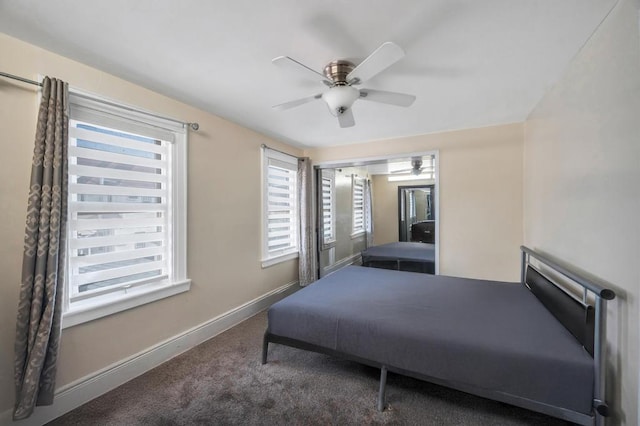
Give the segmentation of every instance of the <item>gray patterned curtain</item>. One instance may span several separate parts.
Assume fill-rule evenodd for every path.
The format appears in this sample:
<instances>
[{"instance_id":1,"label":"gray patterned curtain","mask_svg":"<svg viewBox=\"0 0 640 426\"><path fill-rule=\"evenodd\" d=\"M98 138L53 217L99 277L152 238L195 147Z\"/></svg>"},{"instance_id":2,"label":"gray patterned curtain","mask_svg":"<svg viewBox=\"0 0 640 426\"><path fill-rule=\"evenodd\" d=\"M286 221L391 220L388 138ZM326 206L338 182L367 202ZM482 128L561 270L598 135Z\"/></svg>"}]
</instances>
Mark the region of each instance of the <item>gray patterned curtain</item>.
<instances>
[{"instance_id":1,"label":"gray patterned curtain","mask_svg":"<svg viewBox=\"0 0 640 426\"><path fill-rule=\"evenodd\" d=\"M298 161L298 191L300 226L299 281L299 286L305 286L315 281L317 268L316 255L314 240L313 206L312 197L312 166L309 158L300 158Z\"/></svg>"},{"instance_id":2,"label":"gray patterned curtain","mask_svg":"<svg viewBox=\"0 0 640 426\"><path fill-rule=\"evenodd\" d=\"M30 417L36 405L52 405L54 394L57 356L61 327L62 300L64 281L67 191L68 84L64 82L46 77L43 82L41 103L39 110L31 175L26 224L21 286L19 298L15 346L15 385L16 401L13 414L14 421Z\"/></svg>"}]
</instances>

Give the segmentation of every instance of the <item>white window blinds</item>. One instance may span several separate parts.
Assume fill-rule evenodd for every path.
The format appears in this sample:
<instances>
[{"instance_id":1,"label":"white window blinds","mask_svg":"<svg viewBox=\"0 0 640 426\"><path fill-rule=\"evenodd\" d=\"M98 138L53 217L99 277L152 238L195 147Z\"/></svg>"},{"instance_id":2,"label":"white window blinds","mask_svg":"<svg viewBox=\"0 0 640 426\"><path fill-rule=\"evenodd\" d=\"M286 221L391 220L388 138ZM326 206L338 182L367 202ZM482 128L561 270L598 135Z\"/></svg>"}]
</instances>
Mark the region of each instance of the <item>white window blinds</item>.
<instances>
[{"instance_id":1,"label":"white window blinds","mask_svg":"<svg viewBox=\"0 0 640 426\"><path fill-rule=\"evenodd\" d=\"M168 171L169 142L137 134L128 133L71 119L69 131L69 222L71 231L69 240L70 290L70 301L147 282L152 279L166 278L169 274L169 221L170 189Z\"/></svg>"},{"instance_id":2,"label":"white window blinds","mask_svg":"<svg viewBox=\"0 0 640 426\"><path fill-rule=\"evenodd\" d=\"M353 221L352 232L353 236L365 232L365 224L364 217L365 219L364 204L364 179L353 175L352 178Z\"/></svg>"},{"instance_id":3,"label":"white window blinds","mask_svg":"<svg viewBox=\"0 0 640 426\"><path fill-rule=\"evenodd\" d=\"M323 175L322 178L322 229L323 243L327 244L335 241L335 179L333 175ZM324 170L322 174L326 173Z\"/></svg>"},{"instance_id":4,"label":"white window blinds","mask_svg":"<svg viewBox=\"0 0 640 426\"><path fill-rule=\"evenodd\" d=\"M265 217L265 245L263 257L267 259L290 253L298 253L298 225L297 186L297 159L271 150L265 149Z\"/></svg>"}]
</instances>

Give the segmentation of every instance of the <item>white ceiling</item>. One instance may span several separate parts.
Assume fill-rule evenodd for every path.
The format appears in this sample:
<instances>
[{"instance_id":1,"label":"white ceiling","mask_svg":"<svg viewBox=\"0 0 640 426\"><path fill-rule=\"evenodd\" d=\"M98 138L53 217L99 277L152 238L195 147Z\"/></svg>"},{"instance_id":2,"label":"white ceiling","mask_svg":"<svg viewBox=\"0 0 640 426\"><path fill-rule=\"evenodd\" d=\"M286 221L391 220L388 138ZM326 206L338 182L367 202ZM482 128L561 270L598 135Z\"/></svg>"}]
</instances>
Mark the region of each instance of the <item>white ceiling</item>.
<instances>
[{"instance_id":1,"label":"white ceiling","mask_svg":"<svg viewBox=\"0 0 640 426\"><path fill-rule=\"evenodd\" d=\"M275 138L302 147L327 146L523 121L613 6L617 0L393 0L383 1L359 0L252 0L216 1L194 0L54 0L0 0L0 31L175 98ZM406 51L406 57L362 86L370 88L415 94L418 100L408 109L358 100L353 107L356 127L342 129L321 100L291 110L275 111L270 106L327 90L321 83L310 83L271 64L271 58L287 55L321 72L325 64L335 59L348 59L357 64L385 41L393 41Z\"/></svg>"}]
</instances>

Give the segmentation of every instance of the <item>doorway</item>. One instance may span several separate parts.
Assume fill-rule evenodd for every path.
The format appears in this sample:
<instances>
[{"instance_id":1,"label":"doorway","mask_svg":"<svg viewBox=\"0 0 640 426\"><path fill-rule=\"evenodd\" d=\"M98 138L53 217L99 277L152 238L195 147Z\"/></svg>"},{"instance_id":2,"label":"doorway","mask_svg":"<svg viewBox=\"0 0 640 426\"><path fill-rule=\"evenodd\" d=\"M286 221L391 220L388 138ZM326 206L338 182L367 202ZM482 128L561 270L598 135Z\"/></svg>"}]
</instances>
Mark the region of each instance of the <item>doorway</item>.
<instances>
[{"instance_id":1,"label":"doorway","mask_svg":"<svg viewBox=\"0 0 640 426\"><path fill-rule=\"evenodd\" d=\"M417 242L435 244L435 238L436 219L435 212L435 185L414 185L410 186L398 186L398 211L399 233L399 241L404 242Z\"/></svg>"}]
</instances>

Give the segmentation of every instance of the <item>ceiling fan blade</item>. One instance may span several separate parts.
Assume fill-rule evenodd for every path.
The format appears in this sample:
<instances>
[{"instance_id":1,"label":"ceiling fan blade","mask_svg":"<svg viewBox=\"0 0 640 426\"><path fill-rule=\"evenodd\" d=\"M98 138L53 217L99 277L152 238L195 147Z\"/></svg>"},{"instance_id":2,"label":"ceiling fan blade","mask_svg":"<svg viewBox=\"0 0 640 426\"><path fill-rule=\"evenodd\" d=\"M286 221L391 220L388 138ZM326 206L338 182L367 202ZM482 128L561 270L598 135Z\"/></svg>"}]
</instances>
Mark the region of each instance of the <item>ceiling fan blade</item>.
<instances>
[{"instance_id":1,"label":"ceiling fan blade","mask_svg":"<svg viewBox=\"0 0 640 426\"><path fill-rule=\"evenodd\" d=\"M272 62L275 65L284 69L287 69L297 73L298 75L303 76L308 80L310 79L315 82L318 81L322 82L327 85L333 84L322 74L291 58L287 56L280 56L273 59Z\"/></svg>"},{"instance_id":2,"label":"ceiling fan blade","mask_svg":"<svg viewBox=\"0 0 640 426\"><path fill-rule=\"evenodd\" d=\"M317 94L312 96L304 98L291 101L276 105L271 108L278 110L285 110L296 107L303 104L310 102L314 100L322 98L322 94Z\"/></svg>"},{"instance_id":3,"label":"ceiling fan blade","mask_svg":"<svg viewBox=\"0 0 640 426\"><path fill-rule=\"evenodd\" d=\"M373 77L395 63L405 55L404 50L394 43L390 42L385 42L377 49L358 65L347 75L347 81L351 84L359 84Z\"/></svg>"},{"instance_id":4,"label":"ceiling fan blade","mask_svg":"<svg viewBox=\"0 0 640 426\"><path fill-rule=\"evenodd\" d=\"M338 115L338 119L340 127L343 128L351 127L355 125L355 122L351 107L345 111L342 114Z\"/></svg>"},{"instance_id":5,"label":"ceiling fan blade","mask_svg":"<svg viewBox=\"0 0 640 426\"><path fill-rule=\"evenodd\" d=\"M415 101L416 97L412 95L394 92L384 91L369 89L360 89L360 99L371 101L384 103L398 106L407 107L411 105Z\"/></svg>"},{"instance_id":6,"label":"ceiling fan blade","mask_svg":"<svg viewBox=\"0 0 640 426\"><path fill-rule=\"evenodd\" d=\"M433 167L421 167L419 168L412 168L397 170L390 171L389 173L393 174L394 173L407 173L415 170L419 170L422 172L428 172L430 173L435 171Z\"/></svg>"}]
</instances>

